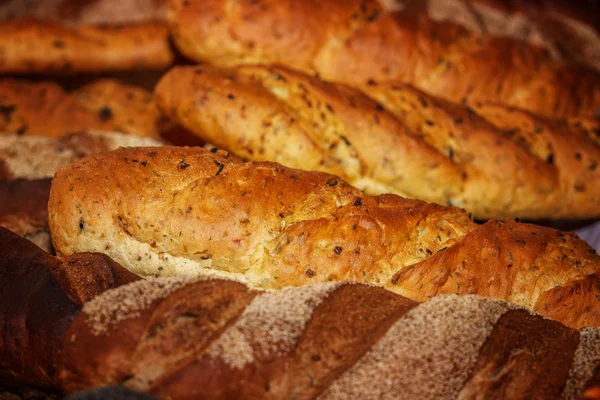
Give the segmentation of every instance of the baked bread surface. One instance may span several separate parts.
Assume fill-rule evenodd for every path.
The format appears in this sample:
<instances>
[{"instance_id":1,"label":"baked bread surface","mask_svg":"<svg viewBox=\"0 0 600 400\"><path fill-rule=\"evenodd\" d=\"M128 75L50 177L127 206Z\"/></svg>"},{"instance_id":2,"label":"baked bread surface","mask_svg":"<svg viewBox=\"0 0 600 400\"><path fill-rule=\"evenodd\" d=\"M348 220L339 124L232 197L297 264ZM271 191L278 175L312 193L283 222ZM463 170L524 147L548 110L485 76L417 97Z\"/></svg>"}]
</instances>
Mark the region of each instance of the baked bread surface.
<instances>
[{"instance_id":1,"label":"baked bread surface","mask_svg":"<svg viewBox=\"0 0 600 400\"><path fill-rule=\"evenodd\" d=\"M0 73L23 74L35 73L57 74L113 72L129 70L164 69L173 63L174 56L169 44L167 27L161 22L142 22L135 24L116 26L88 26L82 25L70 26L55 22L29 18L24 18L0 22Z\"/></svg>"},{"instance_id":2,"label":"baked bread surface","mask_svg":"<svg viewBox=\"0 0 600 400\"><path fill-rule=\"evenodd\" d=\"M437 98L399 82L382 84L371 81L362 87L363 93L343 85L323 82L313 77L280 67L249 66L223 69L205 66L176 67L164 76L155 89L156 103L165 115L205 140L246 159L260 161L275 161L291 167L333 173L370 194L391 193L464 208L480 220L495 217L515 217L531 219L582 219L600 217L600 153L599 120L587 118L564 120L543 118L524 111L493 104L482 104L472 109Z\"/></svg>"},{"instance_id":3,"label":"baked bread surface","mask_svg":"<svg viewBox=\"0 0 600 400\"><path fill-rule=\"evenodd\" d=\"M600 258L592 249L574 235L536 226L495 220L478 227L463 211L391 195L367 196L334 175L290 169L277 164L257 162L242 163L219 151L215 153L201 148L166 147L123 149L86 158L59 171L54 178L49 204L49 223L55 248L62 256L84 251L103 252L137 274L144 276L194 275L208 273L239 279L256 287L275 289L293 285L343 280L373 283L420 301L441 293L476 294L509 300L575 327L600 325L600 311L597 305L600 275Z\"/></svg>"},{"instance_id":4,"label":"baked bread surface","mask_svg":"<svg viewBox=\"0 0 600 400\"><path fill-rule=\"evenodd\" d=\"M192 59L221 66L233 66L243 64L279 64L302 71L319 75L323 79L343 82L360 86L371 80L378 82L401 81L448 100L474 105L480 102L497 102L552 117L594 115L600 105L600 73L589 68L553 60L546 50L510 38L476 34L458 25L433 21L427 17L416 17L412 13L387 11L377 0L280 1L276 0L223 2L219 0L171 0L169 18L173 38L182 52Z\"/></svg>"}]
</instances>

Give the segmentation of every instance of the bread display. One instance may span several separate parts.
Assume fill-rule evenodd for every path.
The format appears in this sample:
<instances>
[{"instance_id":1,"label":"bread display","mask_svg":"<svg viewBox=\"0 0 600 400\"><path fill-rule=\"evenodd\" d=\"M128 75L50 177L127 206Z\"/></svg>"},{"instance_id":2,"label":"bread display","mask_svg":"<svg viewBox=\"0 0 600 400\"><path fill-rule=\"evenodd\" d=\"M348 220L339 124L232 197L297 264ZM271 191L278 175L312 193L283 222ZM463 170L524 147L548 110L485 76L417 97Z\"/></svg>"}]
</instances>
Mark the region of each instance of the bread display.
<instances>
[{"instance_id":1,"label":"bread display","mask_svg":"<svg viewBox=\"0 0 600 400\"><path fill-rule=\"evenodd\" d=\"M291 167L329 172L338 175L369 194L392 193L442 204L463 207L480 219L497 217L585 219L600 216L600 168L600 121L581 118L577 121L551 120L501 106L481 105L476 111L435 98L407 85L370 83L362 89L376 101L349 87L328 83L281 67L240 67L233 69L222 69L206 66L174 67L156 86L156 103L166 115L204 139L245 159L278 162Z\"/></svg>"},{"instance_id":2,"label":"bread display","mask_svg":"<svg viewBox=\"0 0 600 400\"><path fill-rule=\"evenodd\" d=\"M600 332L597 327L577 331L504 301L474 296L443 295L420 304L378 287L356 283L328 282L270 292L255 290L233 280L206 276L138 279L105 256L87 253L63 258L52 258L15 234L0 228L0 247L5 255L0 261L0 276L6 287L0 292L0 335L0 367L19 379L45 390L68 394L100 386L121 385L166 399L281 398L442 399L469 398L530 399L577 399L593 381L593 375L600 362ZM124 394L132 391L103 389L97 392Z\"/></svg>"},{"instance_id":3,"label":"bread display","mask_svg":"<svg viewBox=\"0 0 600 400\"><path fill-rule=\"evenodd\" d=\"M600 3L591 0L267 0L0 0L0 400L393 399L512 399L600 400L600 255L586 243L594 244L593 224L575 234L564 231L600 220Z\"/></svg>"},{"instance_id":4,"label":"bread display","mask_svg":"<svg viewBox=\"0 0 600 400\"><path fill-rule=\"evenodd\" d=\"M115 71L149 69L163 69L172 64L174 56L169 45L167 28L161 23L151 22L119 26L70 26L47 21L30 19L17 19L0 23L0 73L46 73L65 74L78 72L95 73L107 71Z\"/></svg>"},{"instance_id":5,"label":"bread display","mask_svg":"<svg viewBox=\"0 0 600 400\"><path fill-rule=\"evenodd\" d=\"M527 1L517 0L381 0L390 9L409 9L425 15L437 21L447 21L461 25L472 31L487 35L506 36L525 41L533 45L542 47L548 50L554 58L575 61L600 69L600 9L600 4L594 0L582 0L574 2L567 0L531 0Z\"/></svg>"},{"instance_id":6,"label":"bread display","mask_svg":"<svg viewBox=\"0 0 600 400\"><path fill-rule=\"evenodd\" d=\"M600 311L597 298L600 293L600 257L575 235L531 225L493 220L481 226L473 223L463 211L391 195L367 196L334 175L290 169L274 163L244 163L202 148L163 147L122 149L85 158L57 172L53 181L49 203L49 224L56 253L66 255L87 251L104 253L140 276L194 275L206 273L239 279L255 287L274 289L312 283L346 280L376 284L418 301L443 293L475 294L508 300L574 327L600 326Z\"/></svg>"},{"instance_id":7,"label":"bread display","mask_svg":"<svg viewBox=\"0 0 600 400\"><path fill-rule=\"evenodd\" d=\"M8 180L21 178L28 179L36 179L51 178L57 170L74 162L88 155L116 149L120 147L141 146L160 146L161 142L151 138L134 136L114 132L94 131L88 131L59 138L53 138L38 136L0 135L0 180Z\"/></svg>"},{"instance_id":8,"label":"bread display","mask_svg":"<svg viewBox=\"0 0 600 400\"><path fill-rule=\"evenodd\" d=\"M180 50L191 59L221 66L231 66L243 64L279 64L318 75L323 79L363 85L369 82L403 81L434 95L456 102L465 102L470 105L491 102L517 107L550 117L594 115L600 106L600 73L586 67L554 61L547 51L509 38L480 35L453 24L436 22L428 18L417 18L412 13L387 11L377 0L276 1L272 0L223 2L219 0L171 0L169 15L172 35Z\"/></svg>"},{"instance_id":9,"label":"bread display","mask_svg":"<svg viewBox=\"0 0 600 400\"><path fill-rule=\"evenodd\" d=\"M54 83L45 81L38 82L7 78L0 80L0 133L16 133L20 135L31 135L57 137L92 129L110 131L116 131L133 135L160 138L161 133L167 129L167 124L153 101L151 93L141 88L111 79L101 79L71 91L67 92Z\"/></svg>"}]
</instances>

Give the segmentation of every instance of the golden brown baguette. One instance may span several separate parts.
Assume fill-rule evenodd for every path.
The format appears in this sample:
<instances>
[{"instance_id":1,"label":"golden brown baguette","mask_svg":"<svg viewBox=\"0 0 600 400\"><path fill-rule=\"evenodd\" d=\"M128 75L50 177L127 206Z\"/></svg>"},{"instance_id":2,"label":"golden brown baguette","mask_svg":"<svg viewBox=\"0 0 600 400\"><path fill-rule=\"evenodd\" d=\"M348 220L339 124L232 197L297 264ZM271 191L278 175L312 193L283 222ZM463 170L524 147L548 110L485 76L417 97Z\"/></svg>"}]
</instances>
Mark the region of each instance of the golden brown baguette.
<instances>
[{"instance_id":1,"label":"golden brown baguette","mask_svg":"<svg viewBox=\"0 0 600 400\"><path fill-rule=\"evenodd\" d=\"M31 19L20 19L0 23L0 73L54 73L65 74L77 72L95 72L152 69L164 69L173 63L173 54L169 45L167 28L161 23L149 22L120 26L68 26L56 23Z\"/></svg>"},{"instance_id":2,"label":"golden brown baguette","mask_svg":"<svg viewBox=\"0 0 600 400\"><path fill-rule=\"evenodd\" d=\"M113 132L95 131L88 131L59 138L52 138L40 136L0 135L0 180L8 180L21 178L26 179L36 179L51 178L57 170L74 162L88 155L116 149L120 147L143 146L152 146L161 145L161 142L147 137L140 137Z\"/></svg>"},{"instance_id":3,"label":"golden brown baguette","mask_svg":"<svg viewBox=\"0 0 600 400\"><path fill-rule=\"evenodd\" d=\"M362 89L376 101L349 87L320 81L315 78L283 68L252 66L224 69L207 66L173 68L158 84L155 91L157 104L166 115L207 141L246 159L278 162L291 167L329 172L338 175L369 194L392 193L447 205L455 205L465 208L477 218L514 217L533 219L582 219L600 217L600 168L600 140L595 132L600 126L599 120L581 119L579 127L561 120L546 119L513 109L481 104L476 115L472 110L428 95L407 85L397 83L381 84L371 82Z\"/></svg>"},{"instance_id":4,"label":"golden brown baguette","mask_svg":"<svg viewBox=\"0 0 600 400\"><path fill-rule=\"evenodd\" d=\"M0 281L2 285L0 292L0 387L9 389L22 384L29 384L35 387L53 391L59 389L58 375L63 359L63 344L67 330L83 305L105 290L139 279L103 254L80 254L60 259L50 256L28 241L0 226Z\"/></svg>"},{"instance_id":5,"label":"golden brown baguette","mask_svg":"<svg viewBox=\"0 0 600 400\"><path fill-rule=\"evenodd\" d=\"M101 79L69 92L64 91L60 86L51 82L36 82L17 79L5 78L0 81L0 133L16 133L22 135L32 135L57 137L92 129L121 132L139 136L159 138L161 133L167 129L167 124L154 102L151 93L141 88L111 79Z\"/></svg>"},{"instance_id":6,"label":"golden brown baguette","mask_svg":"<svg viewBox=\"0 0 600 400\"><path fill-rule=\"evenodd\" d=\"M295 1L265 0L261 2L208 0L171 0L169 17L173 36L180 50L190 58L223 66L246 64L279 64L318 75L323 79L362 85L369 81L403 81L430 93L455 102L496 102L525 109L547 116L558 117L595 114L600 104L600 74L584 67L556 62L545 50L506 38L478 35L454 24L434 22L427 18L416 18L412 13L388 12L377 0L311 0Z\"/></svg>"},{"instance_id":7,"label":"golden brown baguette","mask_svg":"<svg viewBox=\"0 0 600 400\"><path fill-rule=\"evenodd\" d=\"M334 175L290 169L274 163L242 163L221 152L213 152L200 148L166 147L123 149L85 158L59 171L53 181L49 204L49 223L54 246L58 254L67 255L85 251L103 252L137 274L144 276L192 275L206 273L240 279L255 287L276 289L292 285L345 280L381 285L407 297L422 300L442 293L477 294L511 301L575 327L600 326L600 256L574 235L536 226L511 222L491 221L482 226L475 225L463 211L391 195L367 196Z\"/></svg>"},{"instance_id":8,"label":"golden brown baguette","mask_svg":"<svg viewBox=\"0 0 600 400\"><path fill-rule=\"evenodd\" d=\"M121 384L169 399L462 399L480 398L509 399L578 399L600 361L600 331L596 328L576 331L503 301L475 296L439 296L421 305L383 289L367 285L337 282L290 288L275 292L257 292L235 281L218 279L180 278L152 278L107 291L86 304L67 332L65 346L65 367L60 374L62 383L67 392L93 387Z\"/></svg>"}]
</instances>

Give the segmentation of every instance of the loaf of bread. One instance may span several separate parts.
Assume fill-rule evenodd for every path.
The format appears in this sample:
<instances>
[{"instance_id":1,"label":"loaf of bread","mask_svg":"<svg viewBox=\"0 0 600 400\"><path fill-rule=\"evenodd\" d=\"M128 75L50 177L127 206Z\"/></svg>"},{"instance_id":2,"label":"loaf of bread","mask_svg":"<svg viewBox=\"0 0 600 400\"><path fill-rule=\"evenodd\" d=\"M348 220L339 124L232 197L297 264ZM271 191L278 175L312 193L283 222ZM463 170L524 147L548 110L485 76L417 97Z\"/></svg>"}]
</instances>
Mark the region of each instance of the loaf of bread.
<instances>
[{"instance_id":1,"label":"loaf of bread","mask_svg":"<svg viewBox=\"0 0 600 400\"><path fill-rule=\"evenodd\" d=\"M169 44L167 28L162 23L150 22L119 26L70 26L52 22L30 19L20 19L0 23L0 73L35 73L60 74L152 69L163 69L172 64L174 56Z\"/></svg>"},{"instance_id":2,"label":"loaf of bread","mask_svg":"<svg viewBox=\"0 0 600 400\"><path fill-rule=\"evenodd\" d=\"M28 384L41 389L52 391L59 390L58 376L63 358L63 344L67 330L83 305L105 290L139 279L104 255L100 254L81 254L59 259L46 254L32 243L5 229L0 226L0 281L2 285L0 292L0 388L10 389L23 384Z\"/></svg>"},{"instance_id":3,"label":"loaf of bread","mask_svg":"<svg viewBox=\"0 0 600 400\"><path fill-rule=\"evenodd\" d=\"M34 180L20 179L6 181L0 179L0 226L4 227L18 234L31 241L46 252L52 252L52 247L48 225L48 220L47 207L50 189L51 179L38 179Z\"/></svg>"},{"instance_id":4,"label":"loaf of bread","mask_svg":"<svg viewBox=\"0 0 600 400\"><path fill-rule=\"evenodd\" d=\"M561 59L575 61L600 69L600 9L600 3L594 0L571 1L567 0L531 0L527 1L517 0L385 0L381 2L389 9L409 9L423 14L437 21L446 21L461 25L474 32L497 36L506 36L525 41L533 45L542 47L548 50L554 59Z\"/></svg>"},{"instance_id":5,"label":"loaf of bread","mask_svg":"<svg viewBox=\"0 0 600 400\"><path fill-rule=\"evenodd\" d=\"M116 149L120 147L147 146L160 146L161 142L151 138L134 136L115 132L93 131L87 131L59 138L55 138L40 136L0 135L0 180L9 180L21 178L26 179L36 179L51 178L57 170L74 162L88 155Z\"/></svg>"},{"instance_id":6,"label":"loaf of bread","mask_svg":"<svg viewBox=\"0 0 600 400\"><path fill-rule=\"evenodd\" d=\"M5 78L0 81L0 132L42 136L59 137L74 133L92 129L121 132L139 136L159 138L161 133L166 130L168 124L155 105L151 93L141 88L111 79L102 79L91 83L73 91L66 92L57 84L50 82L37 82Z\"/></svg>"},{"instance_id":7,"label":"loaf of bread","mask_svg":"<svg viewBox=\"0 0 600 400\"><path fill-rule=\"evenodd\" d=\"M85 158L57 172L53 181L49 203L49 224L55 249L61 256L87 251L104 253L138 275L149 276L194 275L206 273L239 279L255 287L273 289L304 284L345 280L376 284L418 301L443 293L476 294L508 300L574 327L600 326L600 256L574 235L532 225L493 220L479 227L463 211L391 195L367 196L334 175L290 169L274 163L242 163L218 151L214 153L202 148L163 147L122 149Z\"/></svg>"},{"instance_id":8,"label":"loaf of bread","mask_svg":"<svg viewBox=\"0 0 600 400\"><path fill-rule=\"evenodd\" d=\"M180 50L190 58L223 66L246 64L279 64L318 75L324 79L360 85L370 82L401 81L448 100L473 104L480 102L497 102L553 117L593 115L600 106L600 73L588 68L554 61L548 51L508 38L478 35L460 26L417 17L412 13L387 11L377 0L286 0L238 1L204 0L171 0L169 17L173 36Z\"/></svg>"},{"instance_id":9,"label":"loaf of bread","mask_svg":"<svg viewBox=\"0 0 600 400\"><path fill-rule=\"evenodd\" d=\"M364 85L363 90L376 101L349 87L320 81L313 77L278 67L253 66L224 69L207 66L175 68L165 75L154 90L157 104L167 116L204 139L243 158L260 161L275 161L291 167L329 172L337 175L370 194L393 193L446 205L455 205L465 208L477 218L514 217L533 219L580 219L600 217L600 153L599 120L581 118L577 121L544 119L516 109L481 104L476 111L435 98L409 86L397 83Z\"/></svg>"},{"instance_id":10,"label":"loaf of bread","mask_svg":"<svg viewBox=\"0 0 600 400\"><path fill-rule=\"evenodd\" d=\"M378 287L363 284L332 282L267 292L255 290L233 280L205 276L138 279L105 256L96 254L78 254L65 258L50 257L17 235L0 228L0 276L4 288L0 293L0 368L13 378L12 382L29 383L58 395L98 387L121 385L167 399L221 399L225 398L298 399L318 398L411 399L497 398L502 399L578 399L586 386L593 387L593 374L600 365L600 332L597 327L577 331L504 301L482 297L445 295L420 304ZM135 393L129 390L99 389L72 398L114 398Z\"/></svg>"},{"instance_id":11,"label":"loaf of bread","mask_svg":"<svg viewBox=\"0 0 600 400\"><path fill-rule=\"evenodd\" d=\"M600 329L592 328L576 331L503 301L475 296L445 295L419 304L380 288L359 284L331 282L273 292L256 292L237 282L219 279L181 278L152 278L107 291L87 303L68 331L65 346L65 367L60 374L62 386L69 392L90 387L121 384L169 399L475 399L578 399L600 361Z\"/></svg>"}]
</instances>

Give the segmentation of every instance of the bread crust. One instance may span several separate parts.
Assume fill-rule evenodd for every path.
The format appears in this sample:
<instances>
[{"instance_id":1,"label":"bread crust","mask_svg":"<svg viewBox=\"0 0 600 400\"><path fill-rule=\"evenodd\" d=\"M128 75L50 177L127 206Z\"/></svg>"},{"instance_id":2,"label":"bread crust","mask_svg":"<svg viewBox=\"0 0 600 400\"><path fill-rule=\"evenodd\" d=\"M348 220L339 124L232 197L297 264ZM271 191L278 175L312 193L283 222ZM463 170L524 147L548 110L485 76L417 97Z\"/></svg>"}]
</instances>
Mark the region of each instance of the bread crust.
<instances>
[{"instance_id":1,"label":"bread crust","mask_svg":"<svg viewBox=\"0 0 600 400\"><path fill-rule=\"evenodd\" d=\"M5 78L0 81L0 134L11 134L59 137L88 130L100 130L121 132L138 136L158 138L167 125L153 101L151 93L141 88L111 79L100 79L70 92L65 91L55 83L45 81L36 82L19 79Z\"/></svg>"},{"instance_id":2,"label":"bread crust","mask_svg":"<svg viewBox=\"0 0 600 400\"><path fill-rule=\"evenodd\" d=\"M268 0L257 2L242 1L224 2L217 0L171 0L169 18L174 39L182 52L192 59L221 66L231 66L243 64L280 64L303 71L318 74L321 78L360 86L372 79L379 82L401 81L448 100L473 104L480 102L498 102L552 117L594 115L600 105L600 74L584 67L557 62L543 49L507 38L478 35L451 23L434 22L428 18L416 18L411 13L387 12L376 0L282 1Z\"/></svg>"},{"instance_id":3,"label":"bread crust","mask_svg":"<svg viewBox=\"0 0 600 400\"><path fill-rule=\"evenodd\" d=\"M59 138L35 136L0 135L0 180L25 179L36 179L51 178L57 170L88 155L100 152L112 150L120 147L135 146L160 145L159 141L149 138L135 136L112 132L96 131L86 131Z\"/></svg>"},{"instance_id":4,"label":"bread crust","mask_svg":"<svg viewBox=\"0 0 600 400\"><path fill-rule=\"evenodd\" d=\"M32 386L53 391L58 390L58 373L62 363L63 342L68 328L84 303L108 289L139 279L102 254L82 254L62 259L55 258L42 251L32 243L0 226L0 246L3 255L0 259L0 279L4 285L0 293L0 363L0 369L8 373L3 375ZM74 269L72 263L78 264L78 268Z\"/></svg>"},{"instance_id":5,"label":"bread crust","mask_svg":"<svg viewBox=\"0 0 600 400\"><path fill-rule=\"evenodd\" d=\"M317 398L322 399L448 399L481 397L504 399L579 399L600 360L600 336L597 330L576 331L505 302L476 296L441 296L421 305L380 288L362 284L333 283L290 288L275 292L256 292L234 281L203 277L189 278L152 278L106 292L86 305L69 330L65 355L66 367L61 374L62 382L69 392L88 387L121 384L165 398L190 399L242 398L247 399ZM111 304L137 294L143 299L118 309ZM198 340L187 342L191 335Z\"/></svg>"},{"instance_id":6,"label":"bread crust","mask_svg":"<svg viewBox=\"0 0 600 400\"><path fill-rule=\"evenodd\" d=\"M80 26L71 27L52 22L30 19L18 19L0 23L0 73L21 74L36 73L59 74L105 72L151 69L163 69L172 64L174 56L169 45L167 28L162 23L148 22L129 25L108 27Z\"/></svg>"},{"instance_id":7,"label":"bread crust","mask_svg":"<svg viewBox=\"0 0 600 400\"><path fill-rule=\"evenodd\" d=\"M597 308L590 308L599 288L586 283L600 272L600 257L576 236L526 224L490 222L481 227L471 222L465 212L392 195L366 196L333 175L289 169L274 163L243 163L201 148L168 147L123 149L86 158L58 172L53 182L49 204L49 224L57 253L65 255L83 251L101 251L138 274L162 276L199 274L203 272L238 278L254 286L272 288L341 280L349 280L380 285L412 298L424 299L440 293L473 293L510 300L546 315L554 313L565 324L577 327L600 324ZM565 290L555 297L548 291L583 283L587 292ZM570 312L554 312L568 302Z\"/></svg>"}]
</instances>

